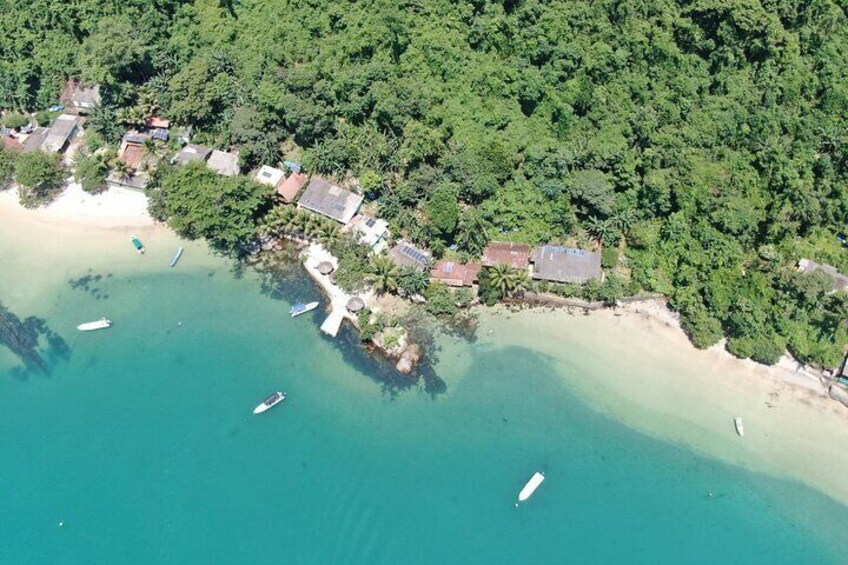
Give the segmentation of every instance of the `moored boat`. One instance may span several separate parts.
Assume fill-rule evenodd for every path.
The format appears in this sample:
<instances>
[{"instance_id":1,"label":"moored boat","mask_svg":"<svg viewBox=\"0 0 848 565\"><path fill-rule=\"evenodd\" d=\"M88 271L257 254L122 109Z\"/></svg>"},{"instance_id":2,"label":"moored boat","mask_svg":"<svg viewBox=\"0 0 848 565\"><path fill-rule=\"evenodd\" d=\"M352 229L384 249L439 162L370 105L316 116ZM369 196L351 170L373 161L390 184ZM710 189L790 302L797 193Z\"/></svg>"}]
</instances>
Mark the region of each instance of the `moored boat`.
<instances>
[{"instance_id":1,"label":"moored boat","mask_svg":"<svg viewBox=\"0 0 848 565\"><path fill-rule=\"evenodd\" d=\"M515 506L518 506L518 503L528 500L543 481L545 477L541 472L535 472L533 476L528 481L518 494L518 501Z\"/></svg>"},{"instance_id":2,"label":"moored boat","mask_svg":"<svg viewBox=\"0 0 848 565\"><path fill-rule=\"evenodd\" d=\"M139 254L143 254L145 253L145 249L142 243L136 236L132 235L131 236L131 241L136 250Z\"/></svg>"},{"instance_id":3,"label":"moored boat","mask_svg":"<svg viewBox=\"0 0 848 565\"><path fill-rule=\"evenodd\" d=\"M112 325L111 321L103 317L101 320L94 321L81 324L77 326L77 329L81 331L91 331L108 328Z\"/></svg>"},{"instance_id":4,"label":"moored boat","mask_svg":"<svg viewBox=\"0 0 848 565\"><path fill-rule=\"evenodd\" d=\"M173 257L170 263L170 267L172 267L176 266L176 265L180 259L182 254L183 254L184 249L181 245L177 250L176 254Z\"/></svg>"},{"instance_id":5,"label":"moored boat","mask_svg":"<svg viewBox=\"0 0 848 565\"><path fill-rule=\"evenodd\" d=\"M268 410L277 404L283 401L286 397L284 392L277 391L266 399L253 410L253 414L258 414L264 412Z\"/></svg>"},{"instance_id":6,"label":"moored boat","mask_svg":"<svg viewBox=\"0 0 848 565\"><path fill-rule=\"evenodd\" d=\"M744 429L743 422L741 417L737 417L735 418L734 419L734 423L737 433L740 437L744 437Z\"/></svg>"},{"instance_id":7,"label":"moored boat","mask_svg":"<svg viewBox=\"0 0 848 565\"><path fill-rule=\"evenodd\" d=\"M304 304L296 304L291 307L290 313L291 317L296 317L304 313L311 311L318 307L319 302L312 302Z\"/></svg>"}]
</instances>

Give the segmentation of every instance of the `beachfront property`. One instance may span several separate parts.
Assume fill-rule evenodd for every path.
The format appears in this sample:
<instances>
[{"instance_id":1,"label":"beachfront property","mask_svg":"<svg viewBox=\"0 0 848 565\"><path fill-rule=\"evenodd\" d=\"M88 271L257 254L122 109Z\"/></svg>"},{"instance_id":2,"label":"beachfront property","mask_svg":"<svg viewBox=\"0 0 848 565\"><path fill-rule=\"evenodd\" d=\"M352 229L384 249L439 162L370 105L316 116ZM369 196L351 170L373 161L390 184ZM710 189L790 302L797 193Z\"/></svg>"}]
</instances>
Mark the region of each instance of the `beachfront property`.
<instances>
[{"instance_id":1,"label":"beachfront property","mask_svg":"<svg viewBox=\"0 0 848 565\"><path fill-rule=\"evenodd\" d=\"M483 265L478 262L474 263L462 264L453 261L443 260L439 260L432 268L430 274L430 280L454 287L468 287L472 286L478 281L479 273Z\"/></svg>"},{"instance_id":2,"label":"beachfront property","mask_svg":"<svg viewBox=\"0 0 848 565\"><path fill-rule=\"evenodd\" d=\"M602 278L601 257L600 253L588 251L580 249L549 245L543 245L534 249L531 259L533 265L531 275L533 279L562 283L583 284L593 279L598 279Z\"/></svg>"},{"instance_id":3,"label":"beachfront property","mask_svg":"<svg viewBox=\"0 0 848 565\"><path fill-rule=\"evenodd\" d=\"M315 177L310 182L298 202L298 208L303 209L320 214L346 225L352 220L363 200L362 196L338 187L319 177Z\"/></svg>"},{"instance_id":4,"label":"beachfront property","mask_svg":"<svg viewBox=\"0 0 848 565\"><path fill-rule=\"evenodd\" d=\"M66 82L60 99L64 101L70 108L80 114L88 114L101 104L100 86L97 84L90 86L84 86L78 81L70 80Z\"/></svg>"},{"instance_id":5,"label":"beachfront property","mask_svg":"<svg viewBox=\"0 0 848 565\"><path fill-rule=\"evenodd\" d=\"M841 273L834 267L828 264L820 264L808 259L801 258L798 262L797 271L802 274L809 274L817 271L821 271L830 276L833 282L831 293L848 290L848 276Z\"/></svg>"},{"instance_id":6,"label":"beachfront property","mask_svg":"<svg viewBox=\"0 0 848 565\"><path fill-rule=\"evenodd\" d=\"M66 114L59 115L48 130L40 149L47 152L54 153L61 153L66 149L72 137L77 134L81 119L77 116Z\"/></svg>"},{"instance_id":7,"label":"beachfront property","mask_svg":"<svg viewBox=\"0 0 848 565\"><path fill-rule=\"evenodd\" d=\"M107 177L108 185L114 187L123 187L138 190L143 190L149 181L149 175L145 172L140 171L140 169L154 166L153 157L148 154L144 146L152 138L150 135L136 132L129 132L123 138L118 153L118 159L125 164L129 170L130 174L122 174L113 170Z\"/></svg>"},{"instance_id":8,"label":"beachfront property","mask_svg":"<svg viewBox=\"0 0 848 565\"><path fill-rule=\"evenodd\" d=\"M201 145L189 143L180 149L180 150L171 160L172 164L179 165L183 165L192 162L205 162L210 155L212 151L211 149Z\"/></svg>"},{"instance_id":9,"label":"beachfront property","mask_svg":"<svg viewBox=\"0 0 848 565\"><path fill-rule=\"evenodd\" d=\"M484 250L482 261L482 266L487 267L493 267L499 265L508 265L514 268L524 270L528 269L530 260L530 249L529 245L509 242L491 242Z\"/></svg>"},{"instance_id":10,"label":"beachfront property","mask_svg":"<svg viewBox=\"0 0 848 565\"><path fill-rule=\"evenodd\" d=\"M235 176L240 173L239 160L239 151L226 152L213 149L206 162L209 169L223 176Z\"/></svg>"},{"instance_id":11,"label":"beachfront property","mask_svg":"<svg viewBox=\"0 0 848 565\"><path fill-rule=\"evenodd\" d=\"M308 178L305 174L298 172L293 172L289 177L282 181L277 186L277 194L284 203L289 204L295 201L299 192L307 182Z\"/></svg>"},{"instance_id":12,"label":"beachfront property","mask_svg":"<svg viewBox=\"0 0 848 565\"><path fill-rule=\"evenodd\" d=\"M402 240L389 250L389 257L396 266L403 267L410 267L422 272L429 267L431 256L428 252L418 248L404 240Z\"/></svg>"},{"instance_id":13,"label":"beachfront property","mask_svg":"<svg viewBox=\"0 0 848 565\"><path fill-rule=\"evenodd\" d=\"M278 185L285 179L285 172L279 169L264 164L256 173L253 178L258 183L277 189Z\"/></svg>"},{"instance_id":14,"label":"beachfront property","mask_svg":"<svg viewBox=\"0 0 848 565\"><path fill-rule=\"evenodd\" d=\"M388 224L385 220L373 218L367 215L359 214L353 218L346 228L358 236L358 241L362 244L366 245L371 248L373 252L379 254L386 246L389 235Z\"/></svg>"}]
</instances>

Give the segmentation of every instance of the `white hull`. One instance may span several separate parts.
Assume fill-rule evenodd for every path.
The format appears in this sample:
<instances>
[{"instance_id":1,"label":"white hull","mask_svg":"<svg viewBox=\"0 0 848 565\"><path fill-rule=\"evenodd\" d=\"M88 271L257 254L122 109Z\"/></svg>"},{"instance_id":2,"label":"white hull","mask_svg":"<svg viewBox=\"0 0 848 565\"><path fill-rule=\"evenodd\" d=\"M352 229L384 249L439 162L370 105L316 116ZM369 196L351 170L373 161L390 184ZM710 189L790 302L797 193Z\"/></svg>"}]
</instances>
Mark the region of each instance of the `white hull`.
<instances>
[{"instance_id":1,"label":"white hull","mask_svg":"<svg viewBox=\"0 0 848 565\"><path fill-rule=\"evenodd\" d=\"M279 392L275 393L279 396L273 402L269 403L269 398L264 401L253 410L253 414L259 414L264 412L275 406L286 399L285 393Z\"/></svg>"},{"instance_id":2,"label":"white hull","mask_svg":"<svg viewBox=\"0 0 848 565\"><path fill-rule=\"evenodd\" d=\"M518 502L523 502L529 499L544 480L544 476L541 472L536 472L521 490L518 496Z\"/></svg>"},{"instance_id":3,"label":"white hull","mask_svg":"<svg viewBox=\"0 0 848 565\"><path fill-rule=\"evenodd\" d=\"M304 309L300 310L296 312L291 312L291 317L296 317L302 314L309 312L313 310L319 306L319 302L312 302L305 305Z\"/></svg>"},{"instance_id":4,"label":"white hull","mask_svg":"<svg viewBox=\"0 0 848 565\"><path fill-rule=\"evenodd\" d=\"M744 428L742 420L742 418L734 418L734 423L737 433L740 437L744 437Z\"/></svg>"},{"instance_id":5,"label":"white hull","mask_svg":"<svg viewBox=\"0 0 848 565\"><path fill-rule=\"evenodd\" d=\"M77 329L81 331L93 331L108 328L112 325L112 321L105 319L81 324L77 326Z\"/></svg>"}]
</instances>

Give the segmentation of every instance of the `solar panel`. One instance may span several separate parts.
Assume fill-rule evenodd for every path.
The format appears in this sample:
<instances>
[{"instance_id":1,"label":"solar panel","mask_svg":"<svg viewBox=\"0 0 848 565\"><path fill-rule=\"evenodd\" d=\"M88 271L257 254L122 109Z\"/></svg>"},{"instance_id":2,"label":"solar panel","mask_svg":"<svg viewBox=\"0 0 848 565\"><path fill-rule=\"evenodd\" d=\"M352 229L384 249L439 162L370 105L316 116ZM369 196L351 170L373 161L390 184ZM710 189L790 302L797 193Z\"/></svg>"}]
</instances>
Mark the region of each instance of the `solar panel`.
<instances>
[{"instance_id":1,"label":"solar panel","mask_svg":"<svg viewBox=\"0 0 848 565\"><path fill-rule=\"evenodd\" d=\"M331 207L339 211L344 211L345 209L345 205L337 202L334 202Z\"/></svg>"},{"instance_id":2,"label":"solar panel","mask_svg":"<svg viewBox=\"0 0 848 565\"><path fill-rule=\"evenodd\" d=\"M368 218L365 222L365 225L370 228L375 226L376 222L376 220L372 218Z\"/></svg>"},{"instance_id":3,"label":"solar panel","mask_svg":"<svg viewBox=\"0 0 848 565\"><path fill-rule=\"evenodd\" d=\"M447 263L443 265L443 271L446 273L451 273L453 272L455 268L455 264L453 263Z\"/></svg>"}]
</instances>

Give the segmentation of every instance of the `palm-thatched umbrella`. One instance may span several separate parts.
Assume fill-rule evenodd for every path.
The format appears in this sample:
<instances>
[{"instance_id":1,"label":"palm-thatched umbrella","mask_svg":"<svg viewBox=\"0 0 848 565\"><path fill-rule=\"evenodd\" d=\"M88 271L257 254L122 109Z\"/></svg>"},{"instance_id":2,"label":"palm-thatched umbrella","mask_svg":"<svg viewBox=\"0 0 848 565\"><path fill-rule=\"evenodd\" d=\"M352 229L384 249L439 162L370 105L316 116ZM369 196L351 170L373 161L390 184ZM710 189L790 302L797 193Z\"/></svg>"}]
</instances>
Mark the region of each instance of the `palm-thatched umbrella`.
<instances>
[{"instance_id":1,"label":"palm-thatched umbrella","mask_svg":"<svg viewBox=\"0 0 848 565\"><path fill-rule=\"evenodd\" d=\"M365 307L364 301L360 297L356 296L350 299L346 305L347 309L351 312L357 312L361 310Z\"/></svg>"},{"instance_id":2,"label":"palm-thatched umbrella","mask_svg":"<svg viewBox=\"0 0 848 565\"><path fill-rule=\"evenodd\" d=\"M324 275L328 275L334 271L334 266L329 262L325 261L318 264L317 268L318 272Z\"/></svg>"}]
</instances>

